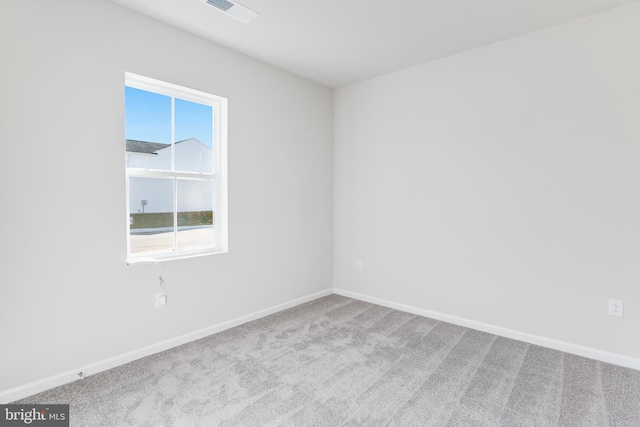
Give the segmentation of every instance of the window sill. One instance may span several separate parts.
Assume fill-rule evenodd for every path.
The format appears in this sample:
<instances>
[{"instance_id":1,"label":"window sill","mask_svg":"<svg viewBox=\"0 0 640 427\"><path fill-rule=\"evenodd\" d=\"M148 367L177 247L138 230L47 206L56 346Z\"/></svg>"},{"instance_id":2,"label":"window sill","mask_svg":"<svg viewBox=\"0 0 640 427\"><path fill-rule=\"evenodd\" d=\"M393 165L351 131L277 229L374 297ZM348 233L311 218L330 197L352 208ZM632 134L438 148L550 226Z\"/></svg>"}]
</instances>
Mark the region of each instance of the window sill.
<instances>
[{"instance_id":1,"label":"window sill","mask_svg":"<svg viewBox=\"0 0 640 427\"><path fill-rule=\"evenodd\" d=\"M148 264L184 259L206 256L211 255L223 254L229 251L226 249L217 249L213 250L193 251L188 252L165 254L159 254L151 256L141 257L131 257L127 259L127 265L137 265Z\"/></svg>"}]
</instances>

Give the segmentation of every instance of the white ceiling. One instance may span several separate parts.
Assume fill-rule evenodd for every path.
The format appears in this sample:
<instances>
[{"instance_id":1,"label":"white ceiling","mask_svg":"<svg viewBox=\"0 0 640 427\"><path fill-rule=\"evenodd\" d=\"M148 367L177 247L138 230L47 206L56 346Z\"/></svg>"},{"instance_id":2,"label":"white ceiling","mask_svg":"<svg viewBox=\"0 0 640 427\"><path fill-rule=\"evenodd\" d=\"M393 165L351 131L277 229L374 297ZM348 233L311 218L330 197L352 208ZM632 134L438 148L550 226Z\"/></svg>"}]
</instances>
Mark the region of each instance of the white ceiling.
<instances>
[{"instance_id":1,"label":"white ceiling","mask_svg":"<svg viewBox=\"0 0 640 427\"><path fill-rule=\"evenodd\" d=\"M119 4L329 87L334 88L538 30L626 4L632 3L638 0L356 0L238 0L239 3L258 12L261 16L246 25L241 23L199 0L110 0Z\"/></svg>"}]
</instances>

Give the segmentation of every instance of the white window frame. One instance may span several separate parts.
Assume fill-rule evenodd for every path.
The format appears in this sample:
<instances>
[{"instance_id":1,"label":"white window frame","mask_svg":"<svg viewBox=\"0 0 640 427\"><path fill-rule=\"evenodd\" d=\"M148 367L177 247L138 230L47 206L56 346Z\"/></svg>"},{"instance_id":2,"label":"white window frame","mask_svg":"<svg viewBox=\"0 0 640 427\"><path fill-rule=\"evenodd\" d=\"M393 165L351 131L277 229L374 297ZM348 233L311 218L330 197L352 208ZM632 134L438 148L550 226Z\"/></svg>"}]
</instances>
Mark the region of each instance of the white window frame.
<instances>
[{"instance_id":1,"label":"white window frame","mask_svg":"<svg viewBox=\"0 0 640 427\"><path fill-rule=\"evenodd\" d=\"M171 170L159 170L128 167L125 149L126 202L127 264L132 264L180 259L228 252L227 181L227 134L228 102L226 98L135 74L125 71L125 86L131 87L172 97L172 119L171 127L172 139L171 143L172 157ZM130 239L130 177L158 177L172 178L174 182L174 249L166 252L149 255L144 254L140 255L131 254ZM214 160L212 173L175 171L175 118L173 109L174 97L213 107L213 152ZM178 250L175 244L177 236L177 196L175 186L178 178L186 178L211 179L214 184L214 229L215 241L213 246L204 248Z\"/></svg>"}]
</instances>

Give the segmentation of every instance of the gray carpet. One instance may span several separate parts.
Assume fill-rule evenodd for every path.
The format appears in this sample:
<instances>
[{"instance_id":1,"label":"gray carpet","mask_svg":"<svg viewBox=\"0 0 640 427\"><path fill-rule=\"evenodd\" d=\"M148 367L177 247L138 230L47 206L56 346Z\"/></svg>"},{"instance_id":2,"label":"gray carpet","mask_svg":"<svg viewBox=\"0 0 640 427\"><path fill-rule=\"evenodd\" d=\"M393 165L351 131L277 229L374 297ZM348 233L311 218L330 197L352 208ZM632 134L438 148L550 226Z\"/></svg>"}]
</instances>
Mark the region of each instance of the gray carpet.
<instances>
[{"instance_id":1,"label":"gray carpet","mask_svg":"<svg viewBox=\"0 0 640 427\"><path fill-rule=\"evenodd\" d=\"M70 403L71 426L504 426L640 426L640 372L524 343L335 295L331 295L291 309L25 399L19 403Z\"/></svg>"}]
</instances>

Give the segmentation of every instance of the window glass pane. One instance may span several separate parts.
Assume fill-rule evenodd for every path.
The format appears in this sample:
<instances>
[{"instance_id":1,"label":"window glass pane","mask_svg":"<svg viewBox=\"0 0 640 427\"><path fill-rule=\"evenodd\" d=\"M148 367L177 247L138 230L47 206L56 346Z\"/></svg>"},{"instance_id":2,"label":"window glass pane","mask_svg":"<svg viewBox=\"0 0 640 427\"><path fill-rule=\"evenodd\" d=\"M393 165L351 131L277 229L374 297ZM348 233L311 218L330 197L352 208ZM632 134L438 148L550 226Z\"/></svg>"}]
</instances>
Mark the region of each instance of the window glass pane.
<instances>
[{"instance_id":1,"label":"window glass pane","mask_svg":"<svg viewBox=\"0 0 640 427\"><path fill-rule=\"evenodd\" d=\"M130 264L147 261L151 259L165 260L227 251L226 212L227 197L226 178L226 129L227 99L131 73L125 73L126 165L129 231L127 260Z\"/></svg>"},{"instance_id":2,"label":"window glass pane","mask_svg":"<svg viewBox=\"0 0 640 427\"><path fill-rule=\"evenodd\" d=\"M125 90L126 142L127 167L167 170L171 168L171 97L126 86Z\"/></svg>"},{"instance_id":3,"label":"window glass pane","mask_svg":"<svg viewBox=\"0 0 640 427\"><path fill-rule=\"evenodd\" d=\"M206 247L211 247L215 245L214 222L213 185L213 181L209 180L178 179L177 183L178 219L178 228L177 243L178 249L186 249Z\"/></svg>"},{"instance_id":4,"label":"window glass pane","mask_svg":"<svg viewBox=\"0 0 640 427\"><path fill-rule=\"evenodd\" d=\"M175 166L177 171L202 172L212 173L213 159L212 153L213 135L213 108L210 106L196 103L175 98L175 150L176 162Z\"/></svg>"},{"instance_id":5,"label":"window glass pane","mask_svg":"<svg viewBox=\"0 0 640 427\"><path fill-rule=\"evenodd\" d=\"M131 177L129 185L130 199L130 218L130 254L135 255L147 255L170 251L174 249L173 178L151 178Z\"/></svg>"}]
</instances>

